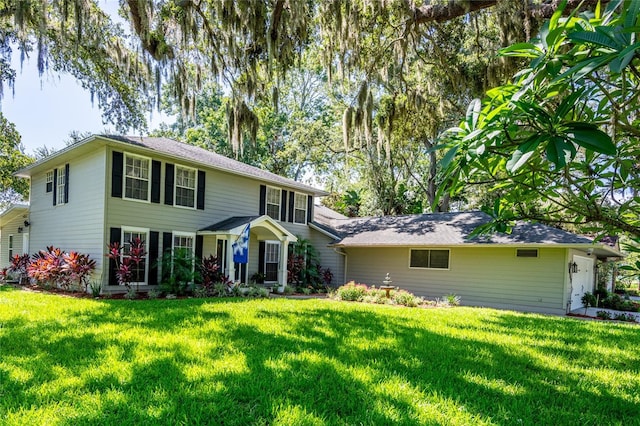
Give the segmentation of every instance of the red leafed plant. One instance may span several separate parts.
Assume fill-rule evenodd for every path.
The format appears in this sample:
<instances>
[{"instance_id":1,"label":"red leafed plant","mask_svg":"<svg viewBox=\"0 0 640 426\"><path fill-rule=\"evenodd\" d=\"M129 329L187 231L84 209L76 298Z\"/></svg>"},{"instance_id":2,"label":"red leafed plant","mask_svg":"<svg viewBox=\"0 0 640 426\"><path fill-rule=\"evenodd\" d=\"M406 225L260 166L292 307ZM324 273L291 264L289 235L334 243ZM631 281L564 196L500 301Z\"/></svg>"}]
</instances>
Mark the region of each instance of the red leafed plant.
<instances>
[{"instance_id":1,"label":"red leafed plant","mask_svg":"<svg viewBox=\"0 0 640 426\"><path fill-rule=\"evenodd\" d=\"M86 292L89 279L96 265L95 260L90 259L89 255L73 252L67 253L58 248L50 246L45 250L41 250L36 254L33 257L27 268L28 275L32 278L40 285L57 285L65 289L71 289L72 285L77 284L77 288L83 288Z\"/></svg>"},{"instance_id":2,"label":"red leafed plant","mask_svg":"<svg viewBox=\"0 0 640 426\"><path fill-rule=\"evenodd\" d=\"M96 266L95 260L90 259L89 255L72 251L69 253L63 253L63 257L64 265L62 269L64 273L67 277L69 282L76 282L78 286L83 288L86 293L88 286L88 282L91 275Z\"/></svg>"},{"instance_id":3,"label":"red leafed plant","mask_svg":"<svg viewBox=\"0 0 640 426\"><path fill-rule=\"evenodd\" d=\"M124 286L129 290L131 290L131 284L134 278L135 278L134 273L138 270L140 263L144 261L146 254L144 243L140 238L135 238L129 242L129 249L127 254L123 256L123 247L117 242L111 243L108 247L108 252L106 256L114 261L116 265L116 277L119 284Z\"/></svg>"},{"instance_id":4,"label":"red leafed plant","mask_svg":"<svg viewBox=\"0 0 640 426\"><path fill-rule=\"evenodd\" d=\"M27 277L27 270L30 262L30 258L29 254L21 254L23 255L15 254L11 259L11 264L6 271L14 275L18 275L20 283Z\"/></svg>"}]
</instances>

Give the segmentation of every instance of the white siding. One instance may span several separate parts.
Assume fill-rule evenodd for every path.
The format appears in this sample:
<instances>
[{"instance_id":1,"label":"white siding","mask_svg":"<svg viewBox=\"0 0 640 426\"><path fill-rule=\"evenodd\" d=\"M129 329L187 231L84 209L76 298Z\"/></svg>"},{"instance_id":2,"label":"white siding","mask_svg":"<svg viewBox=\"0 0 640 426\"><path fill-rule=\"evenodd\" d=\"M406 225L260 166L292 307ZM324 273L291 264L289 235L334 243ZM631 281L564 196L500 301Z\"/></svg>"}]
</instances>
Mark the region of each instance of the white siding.
<instances>
[{"instance_id":1,"label":"white siding","mask_svg":"<svg viewBox=\"0 0 640 426\"><path fill-rule=\"evenodd\" d=\"M450 270L422 269L409 269L409 248L350 248L346 250L348 254L347 267L347 279L371 285L381 285L386 273L390 273L394 285L428 298L435 298L454 293L460 296L463 304L498 307L540 312L561 313L565 311L566 296L565 271L566 249L540 248L538 258L518 258L515 254L515 248L471 247L450 247Z\"/></svg>"},{"instance_id":2,"label":"white siding","mask_svg":"<svg viewBox=\"0 0 640 426\"><path fill-rule=\"evenodd\" d=\"M103 260L103 249L105 245L103 226L104 221L105 149L101 147L91 152L69 160L69 203L54 206L51 192L47 193L45 181L46 171L35 175L31 178L30 209L30 251L33 253L52 245L67 251L76 251L88 254L97 262L96 276L101 276ZM55 167L64 167L65 161L58 164L51 164L51 170Z\"/></svg>"},{"instance_id":3,"label":"white siding","mask_svg":"<svg viewBox=\"0 0 640 426\"><path fill-rule=\"evenodd\" d=\"M6 223L4 223L0 229L0 269L7 268L10 264L9 254L8 250L9 244L9 236L13 234L13 254L23 254L23 234L18 232L18 227L22 227L24 232L28 232L28 228L24 228L23 222L28 217L26 212L24 215L19 215Z\"/></svg>"}]
</instances>

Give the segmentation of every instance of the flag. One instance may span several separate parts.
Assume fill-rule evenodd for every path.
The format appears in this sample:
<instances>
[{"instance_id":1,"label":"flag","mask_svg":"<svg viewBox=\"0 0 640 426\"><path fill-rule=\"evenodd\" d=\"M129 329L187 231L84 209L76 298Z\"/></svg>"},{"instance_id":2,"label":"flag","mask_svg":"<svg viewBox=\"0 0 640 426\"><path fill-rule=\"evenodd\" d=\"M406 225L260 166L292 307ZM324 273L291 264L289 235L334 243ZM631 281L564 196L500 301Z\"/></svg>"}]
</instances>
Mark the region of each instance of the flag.
<instances>
[{"instance_id":1,"label":"flag","mask_svg":"<svg viewBox=\"0 0 640 426\"><path fill-rule=\"evenodd\" d=\"M248 263L249 236L250 228L250 224L247 224L243 231L232 245L233 251L233 259L234 263L239 263L244 264Z\"/></svg>"}]
</instances>

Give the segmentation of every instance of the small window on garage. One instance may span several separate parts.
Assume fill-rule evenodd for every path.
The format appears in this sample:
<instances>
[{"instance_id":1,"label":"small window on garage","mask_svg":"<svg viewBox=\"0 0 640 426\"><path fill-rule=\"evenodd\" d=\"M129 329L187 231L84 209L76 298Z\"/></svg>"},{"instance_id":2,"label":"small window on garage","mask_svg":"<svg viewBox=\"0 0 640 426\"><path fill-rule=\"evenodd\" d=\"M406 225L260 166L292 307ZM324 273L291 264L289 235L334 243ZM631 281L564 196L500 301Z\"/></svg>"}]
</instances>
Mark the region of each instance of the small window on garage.
<instances>
[{"instance_id":1,"label":"small window on garage","mask_svg":"<svg viewBox=\"0 0 640 426\"><path fill-rule=\"evenodd\" d=\"M537 258L538 256L538 249L517 249L516 254L517 257L530 258Z\"/></svg>"},{"instance_id":2,"label":"small window on garage","mask_svg":"<svg viewBox=\"0 0 640 426\"><path fill-rule=\"evenodd\" d=\"M449 269L449 250L435 249L410 249L410 268L439 269Z\"/></svg>"}]
</instances>

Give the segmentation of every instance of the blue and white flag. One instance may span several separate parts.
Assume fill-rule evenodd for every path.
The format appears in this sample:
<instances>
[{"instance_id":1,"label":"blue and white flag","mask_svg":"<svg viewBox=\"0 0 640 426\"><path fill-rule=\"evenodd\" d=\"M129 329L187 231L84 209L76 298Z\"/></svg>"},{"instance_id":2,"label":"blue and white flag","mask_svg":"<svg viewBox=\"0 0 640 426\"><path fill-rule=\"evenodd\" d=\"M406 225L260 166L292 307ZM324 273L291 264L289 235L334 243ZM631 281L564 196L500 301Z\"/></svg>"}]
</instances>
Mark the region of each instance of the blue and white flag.
<instances>
[{"instance_id":1,"label":"blue and white flag","mask_svg":"<svg viewBox=\"0 0 640 426\"><path fill-rule=\"evenodd\" d=\"M233 259L234 263L239 263L244 264L248 263L249 236L250 228L250 224L247 224L243 231L232 245L233 253Z\"/></svg>"}]
</instances>

